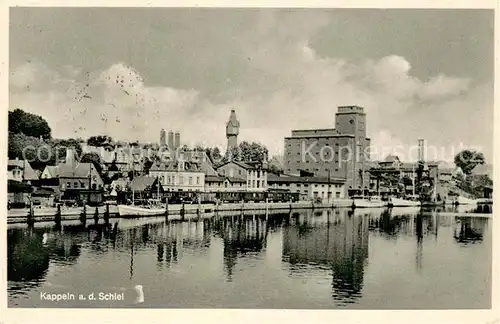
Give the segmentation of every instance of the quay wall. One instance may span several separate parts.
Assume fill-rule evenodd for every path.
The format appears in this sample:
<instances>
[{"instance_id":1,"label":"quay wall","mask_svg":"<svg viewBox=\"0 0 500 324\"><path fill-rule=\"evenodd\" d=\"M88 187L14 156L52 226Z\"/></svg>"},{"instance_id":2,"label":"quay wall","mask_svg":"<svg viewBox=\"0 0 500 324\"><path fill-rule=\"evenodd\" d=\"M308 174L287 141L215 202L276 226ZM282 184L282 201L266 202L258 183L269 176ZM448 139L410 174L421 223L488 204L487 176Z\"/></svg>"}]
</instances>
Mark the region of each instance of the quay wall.
<instances>
[{"instance_id":1,"label":"quay wall","mask_svg":"<svg viewBox=\"0 0 500 324\"><path fill-rule=\"evenodd\" d=\"M212 204L184 204L184 215L199 214L207 214L206 217L213 214L222 215L234 215L234 212L244 212L244 214L253 215L260 213L276 213L285 212L294 209L311 209L328 208L351 207L351 201L347 199L343 200L337 200L332 203L314 203L306 201L293 203L237 203L216 205ZM57 208L33 208L34 215L33 219L35 222L48 221L53 221L57 212ZM28 221L29 209L25 209L13 209L8 211L7 216L7 223L18 223ZM84 207L72 207L68 208L61 208L61 221L76 220L80 220L80 215L84 212ZM183 205L179 204L170 204L168 208L169 219L181 219ZM99 218L102 218L106 211L106 206L98 207L86 207L86 219L92 219L97 211ZM117 205L109 205L109 211L110 217L119 217Z\"/></svg>"}]
</instances>

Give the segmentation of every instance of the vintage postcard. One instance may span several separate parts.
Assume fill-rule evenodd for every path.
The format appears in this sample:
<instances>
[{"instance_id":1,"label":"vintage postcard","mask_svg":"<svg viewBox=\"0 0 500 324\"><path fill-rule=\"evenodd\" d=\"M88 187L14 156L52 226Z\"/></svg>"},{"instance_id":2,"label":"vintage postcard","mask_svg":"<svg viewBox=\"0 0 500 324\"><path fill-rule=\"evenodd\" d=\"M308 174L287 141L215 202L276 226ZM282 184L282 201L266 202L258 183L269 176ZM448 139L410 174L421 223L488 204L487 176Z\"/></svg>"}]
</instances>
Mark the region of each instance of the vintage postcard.
<instances>
[{"instance_id":1,"label":"vintage postcard","mask_svg":"<svg viewBox=\"0 0 500 324\"><path fill-rule=\"evenodd\" d=\"M47 316L53 321L101 320L88 310L104 310L102 320L183 321L280 321L313 322L357 320L370 323L396 317L395 321L434 321L456 323L492 323L499 319L495 257L498 228L494 223L495 175L494 101L495 81L495 2L447 9L446 4L395 8L387 4L346 7L338 3L309 7L305 4L220 5L186 4L167 7L146 2L122 7L79 4L14 4L5 8L7 49L4 63L5 108L5 196L4 315L0 315L1 323L15 324ZM138 309L162 311L142 318Z\"/></svg>"}]
</instances>

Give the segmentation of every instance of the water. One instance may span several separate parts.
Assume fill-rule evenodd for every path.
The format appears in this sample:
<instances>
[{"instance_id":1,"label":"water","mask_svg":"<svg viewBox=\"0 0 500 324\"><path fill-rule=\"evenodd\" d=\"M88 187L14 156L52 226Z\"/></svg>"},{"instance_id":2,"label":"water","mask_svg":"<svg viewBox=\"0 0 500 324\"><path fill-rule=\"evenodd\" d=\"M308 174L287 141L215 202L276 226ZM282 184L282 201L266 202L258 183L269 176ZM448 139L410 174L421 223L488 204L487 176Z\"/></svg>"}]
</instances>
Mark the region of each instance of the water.
<instances>
[{"instance_id":1,"label":"water","mask_svg":"<svg viewBox=\"0 0 500 324\"><path fill-rule=\"evenodd\" d=\"M280 215L243 216L225 217L186 222L166 222L162 219L119 220L117 231L102 226L89 229L76 224L64 224L59 229L50 224L35 224L34 228L20 226L8 228L8 307L129 307L180 308L205 308L416 309L491 308L491 217L440 216L438 210L419 214L417 209L411 209L377 210L357 210L353 213L347 209L295 211ZM75 300L50 301L41 297L51 293L75 295ZM99 292L120 294L125 300L98 300ZM135 285L143 285L144 303L136 304ZM87 298L93 292L96 300ZM79 293L87 300L78 300ZM45 232L46 244L42 242Z\"/></svg>"}]
</instances>

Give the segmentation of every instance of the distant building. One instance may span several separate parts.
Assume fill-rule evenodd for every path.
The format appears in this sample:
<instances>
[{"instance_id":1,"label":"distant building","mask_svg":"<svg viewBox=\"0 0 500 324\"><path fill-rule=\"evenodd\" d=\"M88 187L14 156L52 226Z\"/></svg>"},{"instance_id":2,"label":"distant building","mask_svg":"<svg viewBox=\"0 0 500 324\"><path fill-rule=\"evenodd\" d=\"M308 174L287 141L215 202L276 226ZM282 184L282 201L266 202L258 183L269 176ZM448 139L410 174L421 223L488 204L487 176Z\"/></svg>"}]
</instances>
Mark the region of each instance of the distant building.
<instances>
[{"instance_id":1,"label":"distant building","mask_svg":"<svg viewBox=\"0 0 500 324\"><path fill-rule=\"evenodd\" d=\"M138 176L133 178L131 182L129 183L129 187L132 192L134 196L134 200L150 199L153 198L157 199L163 196L164 191L163 187L159 183L159 178L155 177L147 176Z\"/></svg>"},{"instance_id":2,"label":"distant building","mask_svg":"<svg viewBox=\"0 0 500 324\"><path fill-rule=\"evenodd\" d=\"M181 161L176 161L178 162L156 163L149 169L149 175L153 177L158 177L165 191L174 191L203 192L205 187L205 174L201 169L197 163Z\"/></svg>"},{"instance_id":3,"label":"distant building","mask_svg":"<svg viewBox=\"0 0 500 324\"><path fill-rule=\"evenodd\" d=\"M8 180L12 180L22 182L26 182L30 183L32 181L38 180L39 176L37 172L31 167L30 163L26 160L21 160L17 158L14 160L8 160L7 170L8 174Z\"/></svg>"},{"instance_id":4,"label":"distant building","mask_svg":"<svg viewBox=\"0 0 500 324\"><path fill-rule=\"evenodd\" d=\"M330 179L326 177L302 177L290 175L281 175L269 174L267 179L269 188L280 189L287 189L294 193L300 193L300 198L303 200L316 199L320 199L326 202L333 202L334 199L340 199L345 198L345 189L344 187L345 179Z\"/></svg>"},{"instance_id":5,"label":"distant building","mask_svg":"<svg viewBox=\"0 0 500 324\"><path fill-rule=\"evenodd\" d=\"M366 115L363 107L353 106L340 106L336 115L335 128L327 129L292 130L290 137L285 137L284 173L298 175L303 171L309 172L318 177L346 178L346 192L353 194L361 191L362 182L367 190L369 182L368 178L363 179L363 173L367 178L367 173L362 172L370 158L370 140L366 135Z\"/></svg>"},{"instance_id":6,"label":"distant building","mask_svg":"<svg viewBox=\"0 0 500 324\"><path fill-rule=\"evenodd\" d=\"M236 117L235 110L231 110L230 116L228 121L226 125L227 150L228 151L238 146L237 139L237 138L239 134L239 130L240 124Z\"/></svg>"}]
</instances>

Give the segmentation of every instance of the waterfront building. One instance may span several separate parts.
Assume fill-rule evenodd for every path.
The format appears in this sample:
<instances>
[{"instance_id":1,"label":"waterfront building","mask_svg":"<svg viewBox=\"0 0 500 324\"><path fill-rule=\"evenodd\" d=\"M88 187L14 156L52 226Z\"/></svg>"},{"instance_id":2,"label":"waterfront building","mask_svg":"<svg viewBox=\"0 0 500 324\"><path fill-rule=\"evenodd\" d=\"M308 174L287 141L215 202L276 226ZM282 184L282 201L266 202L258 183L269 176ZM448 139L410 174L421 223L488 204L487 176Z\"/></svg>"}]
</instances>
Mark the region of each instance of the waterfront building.
<instances>
[{"instance_id":1,"label":"waterfront building","mask_svg":"<svg viewBox=\"0 0 500 324\"><path fill-rule=\"evenodd\" d=\"M31 181L35 181L38 180L39 176L35 170L31 167L30 163L26 160L21 160L17 158L13 160L8 160L7 172L7 176L8 180L12 180L20 182L24 182L31 183Z\"/></svg>"},{"instance_id":2,"label":"waterfront building","mask_svg":"<svg viewBox=\"0 0 500 324\"><path fill-rule=\"evenodd\" d=\"M332 202L336 199L341 199L345 198L345 179L333 179L326 177L302 177L284 174L282 175L277 175L270 173L267 179L269 188L278 189L286 189L293 193L300 193L300 200L313 200L320 199L324 202Z\"/></svg>"},{"instance_id":3,"label":"waterfront building","mask_svg":"<svg viewBox=\"0 0 500 324\"><path fill-rule=\"evenodd\" d=\"M249 161L245 162L235 161L230 161L223 164L218 167L216 171L223 177L237 178L242 179L246 181L246 190L251 191L264 191L268 188L267 179L268 172L267 167L267 162L265 159L264 162L257 162Z\"/></svg>"},{"instance_id":4,"label":"waterfront building","mask_svg":"<svg viewBox=\"0 0 500 324\"><path fill-rule=\"evenodd\" d=\"M235 177L227 177L215 175L205 175L205 192L215 192L238 191L246 191L246 186L247 180Z\"/></svg>"},{"instance_id":5,"label":"waterfront building","mask_svg":"<svg viewBox=\"0 0 500 324\"><path fill-rule=\"evenodd\" d=\"M56 166L46 166L41 175L39 182L40 186L47 187L53 189L56 196L60 199L75 199L80 196L80 193L84 191L95 190L101 190L105 187L101 176L93 163L81 163L75 160L74 154L73 150L68 148L66 152L66 157L65 162L61 163Z\"/></svg>"},{"instance_id":6,"label":"waterfront building","mask_svg":"<svg viewBox=\"0 0 500 324\"><path fill-rule=\"evenodd\" d=\"M197 163L182 161L176 161L172 162L157 162L149 169L149 175L153 177L158 177L165 191L178 191L199 192L203 192L205 187L205 174Z\"/></svg>"},{"instance_id":7,"label":"waterfront building","mask_svg":"<svg viewBox=\"0 0 500 324\"><path fill-rule=\"evenodd\" d=\"M239 130L240 124L236 117L236 115L235 110L231 110L230 116L228 121L226 125L227 150L228 151L237 147L238 145L237 141L237 137L239 134Z\"/></svg>"},{"instance_id":8,"label":"waterfront building","mask_svg":"<svg viewBox=\"0 0 500 324\"><path fill-rule=\"evenodd\" d=\"M362 171L370 157L369 147L370 141L366 134L366 115L363 107L353 106L340 106L336 114L335 121L335 128L324 129L292 130L291 136L285 138L284 172L288 174L298 175L303 171L311 173L315 176L324 177L341 178L346 179L345 190L349 195L361 192L362 182L367 190L369 181L367 173Z\"/></svg>"}]
</instances>

